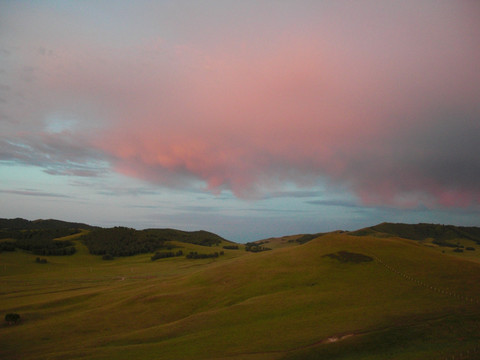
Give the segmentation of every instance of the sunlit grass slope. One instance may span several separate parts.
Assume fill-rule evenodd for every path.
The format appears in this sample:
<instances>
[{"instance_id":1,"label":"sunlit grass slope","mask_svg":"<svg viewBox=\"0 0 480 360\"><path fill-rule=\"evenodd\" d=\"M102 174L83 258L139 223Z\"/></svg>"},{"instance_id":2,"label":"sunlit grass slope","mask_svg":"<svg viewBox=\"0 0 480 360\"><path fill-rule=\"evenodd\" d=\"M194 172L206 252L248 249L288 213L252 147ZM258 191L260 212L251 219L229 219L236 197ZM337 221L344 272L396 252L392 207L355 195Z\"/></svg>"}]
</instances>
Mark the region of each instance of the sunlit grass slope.
<instances>
[{"instance_id":1,"label":"sunlit grass slope","mask_svg":"<svg viewBox=\"0 0 480 360\"><path fill-rule=\"evenodd\" d=\"M474 359L476 347L480 340L480 265L442 253L413 241L394 238L381 238L335 233L321 236L304 244L254 254L240 250L225 250L225 255L214 259L193 260L182 257L163 259L152 262L148 254L102 261L100 257L89 255L86 248L77 242L77 252L74 256L48 257L48 264L35 264L33 255L19 252L0 254L0 307L4 313L15 312L21 314L22 322L15 326L0 325L0 358L12 359L442 359L462 353ZM181 243L186 251L210 252L221 250L222 246L205 247ZM325 256L344 252L347 256Z\"/></svg>"}]
</instances>

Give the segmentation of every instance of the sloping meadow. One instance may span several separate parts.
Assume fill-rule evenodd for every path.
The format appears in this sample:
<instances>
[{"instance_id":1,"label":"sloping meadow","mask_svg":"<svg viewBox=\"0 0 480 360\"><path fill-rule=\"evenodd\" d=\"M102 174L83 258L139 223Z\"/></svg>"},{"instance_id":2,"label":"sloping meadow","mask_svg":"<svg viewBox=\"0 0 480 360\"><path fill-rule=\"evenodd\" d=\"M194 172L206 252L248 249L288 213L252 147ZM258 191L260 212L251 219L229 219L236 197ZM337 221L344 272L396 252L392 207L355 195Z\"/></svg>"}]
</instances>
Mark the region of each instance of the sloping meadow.
<instances>
[{"instance_id":1,"label":"sloping meadow","mask_svg":"<svg viewBox=\"0 0 480 360\"><path fill-rule=\"evenodd\" d=\"M435 359L474 350L480 338L478 323L480 290L476 285L480 279L480 268L478 264L450 256L408 240L331 233L303 244L259 253L225 249L225 256L212 259L190 259L179 257L150 261L150 255L146 254L106 261L89 255L84 245L77 241L78 253L68 257L56 257L45 265L34 264L27 253L1 254L2 259L9 257L9 267L15 262L33 270L29 272L6 271L2 278L1 309L21 314L22 320L18 325L0 327L0 357L11 359L216 359L407 359L416 358ZM196 244L184 244L186 251L204 249ZM213 244L208 250L221 249L221 244Z\"/></svg>"}]
</instances>

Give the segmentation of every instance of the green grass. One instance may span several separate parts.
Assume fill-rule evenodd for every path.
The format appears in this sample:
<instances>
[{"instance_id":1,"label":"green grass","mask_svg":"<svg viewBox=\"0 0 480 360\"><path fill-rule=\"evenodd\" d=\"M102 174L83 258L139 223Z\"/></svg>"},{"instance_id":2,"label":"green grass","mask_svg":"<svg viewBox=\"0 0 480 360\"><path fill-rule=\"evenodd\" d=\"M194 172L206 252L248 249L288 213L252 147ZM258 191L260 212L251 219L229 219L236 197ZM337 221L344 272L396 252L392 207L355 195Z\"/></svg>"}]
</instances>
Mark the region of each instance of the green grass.
<instances>
[{"instance_id":1,"label":"green grass","mask_svg":"<svg viewBox=\"0 0 480 360\"><path fill-rule=\"evenodd\" d=\"M0 308L3 313L15 312L21 314L22 322L14 326L0 325L0 358L13 359L313 359L437 359L471 349L479 341L480 304L429 289L429 285L473 299L480 299L480 264L441 252L416 241L388 238L364 237L335 233L320 237L302 245L279 246L272 251L252 254L243 250L226 250L221 247L226 243L206 248L198 245L179 243L184 253L225 251L225 255L215 259L190 260L183 257L150 261L151 253L105 261L99 256L89 255L86 247L76 240L77 253L71 256L48 257L48 264L36 264L34 255L19 251L0 254ZM377 261L340 261L328 254L347 254L347 259L379 258L386 264L424 285L400 276ZM333 336L342 340L329 343L325 341Z\"/></svg>"}]
</instances>

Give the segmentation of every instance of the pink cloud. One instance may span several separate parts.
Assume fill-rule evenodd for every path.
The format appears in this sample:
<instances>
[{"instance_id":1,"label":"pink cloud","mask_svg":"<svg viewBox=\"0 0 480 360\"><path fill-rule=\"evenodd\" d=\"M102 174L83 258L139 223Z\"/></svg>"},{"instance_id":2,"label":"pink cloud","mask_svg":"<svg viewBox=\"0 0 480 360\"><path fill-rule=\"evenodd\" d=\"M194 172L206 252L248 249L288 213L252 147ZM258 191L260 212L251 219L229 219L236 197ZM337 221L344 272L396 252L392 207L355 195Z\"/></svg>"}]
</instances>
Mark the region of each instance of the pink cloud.
<instances>
[{"instance_id":1,"label":"pink cloud","mask_svg":"<svg viewBox=\"0 0 480 360\"><path fill-rule=\"evenodd\" d=\"M480 50L477 45L480 27L471 17L479 8L428 2L380 5L376 2L331 6L319 21L308 19L305 28L287 27L272 35L272 23L258 25L258 38L235 31L236 36L207 43L177 42L157 36L149 41L108 46L82 41L61 45L52 57L42 56L37 65L42 71L41 86L51 98L42 100L45 108L62 106L77 112L86 122L101 119L101 125L94 134L78 133L82 141L105 155L115 171L162 185L187 187L200 182L210 191L232 190L239 197L254 197L288 182L304 186L322 181L342 186L353 192L366 204L401 206L465 206L479 202L480 187L469 178L480 175L475 139L479 134L480 110L478 106ZM444 145L458 147L454 153ZM453 167L458 177L449 175Z\"/></svg>"}]
</instances>

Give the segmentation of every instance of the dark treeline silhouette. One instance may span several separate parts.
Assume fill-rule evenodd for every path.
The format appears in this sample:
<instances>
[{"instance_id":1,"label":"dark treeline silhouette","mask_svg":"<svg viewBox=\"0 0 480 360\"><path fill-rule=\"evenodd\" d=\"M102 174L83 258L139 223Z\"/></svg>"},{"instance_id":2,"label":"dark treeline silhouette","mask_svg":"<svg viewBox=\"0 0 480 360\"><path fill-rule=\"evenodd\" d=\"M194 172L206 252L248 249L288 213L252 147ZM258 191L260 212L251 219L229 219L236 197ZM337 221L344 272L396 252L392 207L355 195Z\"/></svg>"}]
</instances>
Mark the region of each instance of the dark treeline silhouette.
<instances>
[{"instance_id":1,"label":"dark treeline silhouette","mask_svg":"<svg viewBox=\"0 0 480 360\"><path fill-rule=\"evenodd\" d=\"M454 243L441 239L435 239L431 242L433 243L440 246L447 247L458 248L462 248L465 246L458 244L460 243Z\"/></svg>"},{"instance_id":2,"label":"dark treeline silhouette","mask_svg":"<svg viewBox=\"0 0 480 360\"><path fill-rule=\"evenodd\" d=\"M75 254L76 250L73 242L66 240L53 240L57 238L70 235L76 233L77 229L57 229L55 230L27 230L14 235L17 237L9 236L15 240L11 241L6 241L0 242L0 251L14 251L16 248L31 252L37 255L70 255Z\"/></svg>"},{"instance_id":3,"label":"dark treeline silhouette","mask_svg":"<svg viewBox=\"0 0 480 360\"><path fill-rule=\"evenodd\" d=\"M258 242L247 242L245 245L245 250L251 252L259 252L271 250L273 249L267 247L261 246L265 243L267 243L267 241L262 241Z\"/></svg>"},{"instance_id":4,"label":"dark treeline silhouette","mask_svg":"<svg viewBox=\"0 0 480 360\"><path fill-rule=\"evenodd\" d=\"M393 236L401 237L406 239L417 240L436 239L438 245L456 247L456 245L451 246L450 240L465 239L471 240L480 245L480 227L467 227L450 225L421 223L417 224L387 223L383 223L374 226L351 232L350 235L362 236L367 235L380 237Z\"/></svg>"},{"instance_id":5,"label":"dark treeline silhouette","mask_svg":"<svg viewBox=\"0 0 480 360\"><path fill-rule=\"evenodd\" d=\"M20 315L16 313L9 313L5 315L5 321L10 325L15 324L20 321Z\"/></svg>"},{"instance_id":6,"label":"dark treeline silhouette","mask_svg":"<svg viewBox=\"0 0 480 360\"><path fill-rule=\"evenodd\" d=\"M0 218L0 229L5 230L27 230L50 229L72 229L72 228L89 230L97 228L97 227L82 223L61 221L61 220L50 219L46 220L37 220L31 221L21 218L10 219Z\"/></svg>"},{"instance_id":7,"label":"dark treeline silhouette","mask_svg":"<svg viewBox=\"0 0 480 360\"><path fill-rule=\"evenodd\" d=\"M294 240L296 242L300 244L304 244L310 241L323 235L325 235L325 233L318 233L314 234L306 234Z\"/></svg>"},{"instance_id":8,"label":"dark treeline silhouette","mask_svg":"<svg viewBox=\"0 0 480 360\"><path fill-rule=\"evenodd\" d=\"M88 248L90 253L97 255L125 256L130 256L143 253L153 252L158 249L172 247L165 243L166 240L150 233L135 230L130 228L122 227L116 227L112 228L96 230L86 235L82 236L82 240Z\"/></svg>"},{"instance_id":9,"label":"dark treeline silhouette","mask_svg":"<svg viewBox=\"0 0 480 360\"><path fill-rule=\"evenodd\" d=\"M158 250L151 258L152 261L154 261L158 259L168 258L175 257L183 256L183 252L184 251L180 250L175 252L171 251L164 251L160 252Z\"/></svg>"},{"instance_id":10,"label":"dark treeline silhouette","mask_svg":"<svg viewBox=\"0 0 480 360\"><path fill-rule=\"evenodd\" d=\"M338 251L340 252L323 255L325 256L322 257L327 257L338 260L339 261L343 263L356 263L369 262L373 261L373 258L369 256L362 254L358 253L354 253L346 251Z\"/></svg>"},{"instance_id":11,"label":"dark treeline silhouette","mask_svg":"<svg viewBox=\"0 0 480 360\"><path fill-rule=\"evenodd\" d=\"M2 241L4 242L0 242L0 254L3 251L15 251L15 243L11 241Z\"/></svg>"},{"instance_id":12,"label":"dark treeline silhouette","mask_svg":"<svg viewBox=\"0 0 480 360\"><path fill-rule=\"evenodd\" d=\"M172 229L148 229L144 232L149 232L165 239L178 241L193 244L204 246L212 246L219 245L224 239L216 234L201 230L199 231L193 231L191 232Z\"/></svg>"},{"instance_id":13,"label":"dark treeline silhouette","mask_svg":"<svg viewBox=\"0 0 480 360\"><path fill-rule=\"evenodd\" d=\"M225 249L238 250L239 248L239 246L237 245L226 245L222 247Z\"/></svg>"},{"instance_id":14,"label":"dark treeline silhouette","mask_svg":"<svg viewBox=\"0 0 480 360\"><path fill-rule=\"evenodd\" d=\"M69 228L71 229L63 228L59 228L55 229L44 229L24 230L20 230L0 229L0 239L4 239L8 238L18 240L34 240L32 241L41 240L50 240L75 234L80 232L80 230L76 228Z\"/></svg>"},{"instance_id":15,"label":"dark treeline silhouette","mask_svg":"<svg viewBox=\"0 0 480 360\"><path fill-rule=\"evenodd\" d=\"M187 259L202 259L213 258L217 258L222 255L224 255L224 253L222 250L219 254L219 252L216 252L208 254L200 254L196 252L191 252L188 254L186 256Z\"/></svg>"},{"instance_id":16,"label":"dark treeline silhouette","mask_svg":"<svg viewBox=\"0 0 480 360\"><path fill-rule=\"evenodd\" d=\"M71 255L75 253L76 249L73 242L67 240L63 241L48 239L37 238L33 238L17 239L15 242L15 246L20 249L32 252L33 254L40 255L55 255L53 256Z\"/></svg>"},{"instance_id":17,"label":"dark treeline silhouette","mask_svg":"<svg viewBox=\"0 0 480 360\"><path fill-rule=\"evenodd\" d=\"M92 231L88 234L82 236L82 240L89 250L91 254L102 255L108 254L114 256L128 256L145 253L151 253L160 250L171 250L176 247L170 241L176 241L190 243L205 246L219 245L223 239L217 235L204 231L187 232L178 230L168 229L157 229L137 230L125 227L116 227L106 229L99 229Z\"/></svg>"},{"instance_id":18,"label":"dark treeline silhouette","mask_svg":"<svg viewBox=\"0 0 480 360\"><path fill-rule=\"evenodd\" d=\"M0 242L0 251L14 251L16 248L31 252L37 255L73 255L76 251L73 242L66 240L54 240L56 239L76 234L81 231L77 228L65 228L67 227L54 228L29 229L19 230L14 227L19 226L25 221L32 226L32 222L22 219L13 219L13 225L11 228L0 228L0 239L14 239ZM12 224L4 219L0 219L4 223Z\"/></svg>"}]
</instances>

